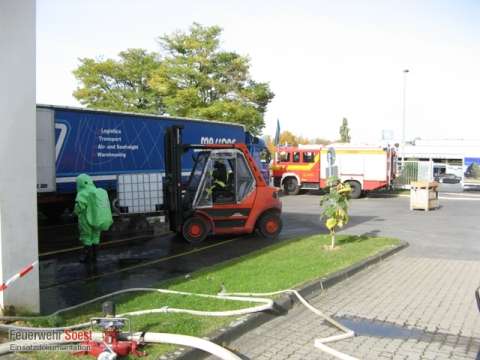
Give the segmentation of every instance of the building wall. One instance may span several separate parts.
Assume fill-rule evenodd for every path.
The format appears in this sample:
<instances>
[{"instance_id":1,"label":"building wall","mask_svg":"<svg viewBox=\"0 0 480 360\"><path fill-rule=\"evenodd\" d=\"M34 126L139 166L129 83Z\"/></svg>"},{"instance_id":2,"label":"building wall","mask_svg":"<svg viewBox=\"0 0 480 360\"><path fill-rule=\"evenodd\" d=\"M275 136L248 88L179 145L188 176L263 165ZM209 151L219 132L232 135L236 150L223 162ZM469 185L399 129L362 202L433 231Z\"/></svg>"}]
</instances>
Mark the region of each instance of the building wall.
<instances>
[{"instance_id":1,"label":"building wall","mask_svg":"<svg viewBox=\"0 0 480 360\"><path fill-rule=\"evenodd\" d=\"M1 121L0 142L0 163L2 167L0 173L0 278L4 281L38 258L36 198L35 106L35 0L0 0L0 117ZM11 305L32 311L39 311L39 292L38 267L31 272L0 293L0 306Z\"/></svg>"},{"instance_id":2,"label":"building wall","mask_svg":"<svg viewBox=\"0 0 480 360\"><path fill-rule=\"evenodd\" d=\"M406 145L404 151L406 160L413 160L432 161L433 173L440 173L453 174L462 178L462 181L467 185L476 184L480 185L480 141L455 139L447 139L445 140L419 140L415 141L415 145ZM401 153L398 157L402 158Z\"/></svg>"}]
</instances>

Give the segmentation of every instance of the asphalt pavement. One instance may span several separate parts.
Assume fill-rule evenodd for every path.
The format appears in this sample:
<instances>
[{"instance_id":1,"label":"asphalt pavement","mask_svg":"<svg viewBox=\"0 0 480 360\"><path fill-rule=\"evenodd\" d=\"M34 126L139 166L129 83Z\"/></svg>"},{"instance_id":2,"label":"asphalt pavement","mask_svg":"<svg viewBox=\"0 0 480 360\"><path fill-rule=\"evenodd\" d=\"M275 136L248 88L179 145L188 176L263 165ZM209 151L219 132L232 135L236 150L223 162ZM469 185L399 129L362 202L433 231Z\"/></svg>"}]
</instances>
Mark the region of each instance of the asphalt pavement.
<instances>
[{"instance_id":1,"label":"asphalt pavement","mask_svg":"<svg viewBox=\"0 0 480 360\"><path fill-rule=\"evenodd\" d=\"M83 264L78 261L80 250L62 252L41 257L40 262L40 281L41 313L46 314L119 290L135 287L157 287L162 282L176 277L185 276L200 269L234 259L278 242L303 234L318 233L318 216L299 216L295 214L283 214L284 229L279 239L273 241L264 239L255 234L235 237L210 237L201 244L192 245L172 235L141 235L135 240L99 249L96 264ZM65 227L59 235L71 244L72 234L67 233L69 228ZM109 241L116 241L112 236Z\"/></svg>"},{"instance_id":2,"label":"asphalt pavement","mask_svg":"<svg viewBox=\"0 0 480 360\"><path fill-rule=\"evenodd\" d=\"M411 245L407 251L409 255L435 257L444 257L450 259L476 260L480 259L480 242L478 238L480 231L480 193L440 193L440 209L427 212L421 210L409 211L409 196L393 197L389 195L379 195L351 201L350 222L341 232L358 235L365 234L394 237L408 241ZM293 219L294 224L300 222L308 226L320 230L324 229L318 218L319 210L318 196L307 194L294 197L283 197L284 215Z\"/></svg>"},{"instance_id":3,"label":"asphalt pavement","mask_svg":"<svg viewBox=\"0 0 480 360\"><path fill-rule=\"evenodd\" d=\"M441 208L433 211L409 211L409 197L394 197L383 195L351 201L351 222L341 231L350 234L362 234L397 237L410 243L409 248L381 263L359 273L320 294L312 300L312 304L355 331L358 336L329 344L335 349L360 359L478 359L480 346L480 316L474 300L474 292L480 283L480 243L478 239L480 232L480 195L473 193L442 193L440 199ZM315 339L339 333L301 306L297 306L285 316L281 316L242 336L229 345L245 359L329 359L330 357L313 346ZM323 227L318 218L318 197L311 195L284 198L284 215L294 222L322 232Z\"/></svg>"}]
</instances>

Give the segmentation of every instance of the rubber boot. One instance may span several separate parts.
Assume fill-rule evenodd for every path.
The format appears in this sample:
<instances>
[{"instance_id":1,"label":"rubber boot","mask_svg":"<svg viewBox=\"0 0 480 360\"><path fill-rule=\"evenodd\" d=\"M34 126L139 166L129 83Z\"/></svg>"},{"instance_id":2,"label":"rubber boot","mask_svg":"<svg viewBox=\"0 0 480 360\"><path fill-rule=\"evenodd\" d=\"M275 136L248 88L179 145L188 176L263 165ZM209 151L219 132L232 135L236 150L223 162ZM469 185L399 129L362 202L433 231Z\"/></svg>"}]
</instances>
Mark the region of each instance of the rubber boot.
<instances>
[{"instance_id":1,"label":"rubber boot","mask_svg":"<svg viewBox=\"0 0 480 360\"><path fill-rule=\"evenodd\" d=\"M81 263L85 263L90 260L89 259L91 250L91 246L87 246L85 245L80 255L79 260Z\"/></svg>"},{"instance_id":2,"label":"rubber boot","mask_svg":"<svg viewBox=\"0 0 480 360\"><path fill-rule=\"evenodd\" d=\"M92 261L96 262L97 258L97 245L95 244L94 243L91 247L91 257Z\"/></svg>"}]
</instances>

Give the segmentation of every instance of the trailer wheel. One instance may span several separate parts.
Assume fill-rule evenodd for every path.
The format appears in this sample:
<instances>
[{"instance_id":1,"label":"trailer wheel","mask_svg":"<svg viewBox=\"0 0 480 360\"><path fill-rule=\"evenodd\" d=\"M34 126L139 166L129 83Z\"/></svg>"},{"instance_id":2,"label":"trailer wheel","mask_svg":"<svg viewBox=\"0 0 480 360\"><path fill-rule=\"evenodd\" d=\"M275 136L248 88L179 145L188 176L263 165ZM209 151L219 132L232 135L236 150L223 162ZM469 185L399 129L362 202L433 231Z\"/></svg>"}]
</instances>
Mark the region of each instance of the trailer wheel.
<instances>
[{"instance_id":1,"label":"trailer wheel","mask_svg":"<svg viewBox=\"0 0 480 360\"><path fill-rule=\"evenodd\" d=\"M362 194L362 190L361 185L358 181L347 181L346 184L347 182L350 186L352 191L351 190L350 197L352 199L356 199L360 198Z\"/></svg>"},{"instance_id":2,"label":"trailer wheel","mask_svg":"<svg viewBox=\"0 0 480 360\"><path fill-rule=\"evenodd\" d=\"M182 230L182 235L184 239L188 242L192 244L196 244L202 242L207 236L210 231L210 226L205 219L199 216L193 216L186 220L183 225Z\"/></svg>"},{"instance_id":3,"label":"trailer wheel","mask_svg":"<svg viewBox=\"0 0 480 360\"><path fill-rule=\"evenodd\" d=\"M300 187L296 178L292 177L289 177L284 180L283 185L284 192L288 195L298 195L300 191Z\"/></svg>"},{"instance_id":4,"label":"trailer wheel","mask_svg":"<svg viewBox=\"0 0 480 360\"><path fill-rule=\"evenodd\" d=\"M282 220L279 214L275 212L268 212L263 214L257 222L257 229L261 236L267 239L273 239L277 238L281 231L283 226Z\"/></svg>"}]
</instances>

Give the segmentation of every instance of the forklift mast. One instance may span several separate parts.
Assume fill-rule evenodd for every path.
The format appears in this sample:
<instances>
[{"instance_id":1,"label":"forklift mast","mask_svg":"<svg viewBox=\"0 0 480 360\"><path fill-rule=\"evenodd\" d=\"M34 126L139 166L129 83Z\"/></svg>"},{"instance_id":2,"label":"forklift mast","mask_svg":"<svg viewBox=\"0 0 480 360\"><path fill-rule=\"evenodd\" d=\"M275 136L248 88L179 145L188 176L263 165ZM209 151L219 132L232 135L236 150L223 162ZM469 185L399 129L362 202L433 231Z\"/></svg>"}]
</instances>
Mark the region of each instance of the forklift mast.
<instances>
[{"instance_id":1,"label":"forklift mast","mask_svg":"<svg viewBox=\"0 0 480 360\"><path fill-rule=\"evenodd\" d=\"M170 230L176 232L182 227L183 223L182 187L182 182L181 173L182 169L181 164L181 160L183 152L182 137L182 132L183 126L172 126L167 128L165 138L165 157L166 161L165 165L166 175L166 197L167 201Z\"/></svg>"}]
</instances>

